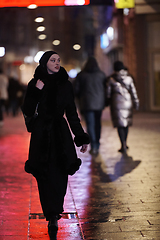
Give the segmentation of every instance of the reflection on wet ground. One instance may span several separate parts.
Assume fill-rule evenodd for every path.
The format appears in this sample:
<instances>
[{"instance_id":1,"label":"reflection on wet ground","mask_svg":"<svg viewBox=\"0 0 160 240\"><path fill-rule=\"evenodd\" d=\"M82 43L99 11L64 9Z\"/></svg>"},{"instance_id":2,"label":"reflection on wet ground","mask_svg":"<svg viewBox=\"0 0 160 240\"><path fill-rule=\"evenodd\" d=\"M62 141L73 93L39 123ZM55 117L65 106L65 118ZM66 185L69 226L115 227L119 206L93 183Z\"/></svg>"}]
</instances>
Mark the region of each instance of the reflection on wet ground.
<instances>
[{"instance_id":1,"label":"reflection on wet ground","mask_svg":"<svg viewBox=\"0 0 160 240\"><path fill-rule=\"evenodd\" d=\"M73 240L88 239L100 240L143 239L160 239L160 180L159 176L160 168L160 115L146 115L140 114L135 117L134 125L130 130L128 142L129 148L127 154L122 154L117 151L120 146L116 131L112 126L109 120L103 121L100 154L96 157L90 155L89 153L83 154L77 149L79 156L83 162L81 169L73 176L69 176L69 183L65 200L63 217L59 220L59 228L57 239ZM0 240L21 240L38 239L49 240L47 229L47 223L44 218L40 205L36 182L34 178L23 171L24 163L27 157L28 152L29 136L25 129L21 116L14 118L7 118L5 122L5 127L0 130Z\"/></svg>"},{"instance_id":2,"label":"reflection on wet ground","mask_svg":"<svg viewBox=\"0 0 160 240\"><path fill-rule=\"evenodd\" d=\"M123 176L128 173L132 172L141 162L141 160L135 160L134 162L133 158L126 153L127 154L122 154L121 158L120 159L115 165L114 169L114 173L112 174L107 174L105 171L104 161L102 158L101 154L100 154L93 160L92 165L93 171L97 171L96 172L100 177L101 182L112 182L117 180L118 178ZM112 157L110 160L112 161Z\"/></svg>"}]
</instances>

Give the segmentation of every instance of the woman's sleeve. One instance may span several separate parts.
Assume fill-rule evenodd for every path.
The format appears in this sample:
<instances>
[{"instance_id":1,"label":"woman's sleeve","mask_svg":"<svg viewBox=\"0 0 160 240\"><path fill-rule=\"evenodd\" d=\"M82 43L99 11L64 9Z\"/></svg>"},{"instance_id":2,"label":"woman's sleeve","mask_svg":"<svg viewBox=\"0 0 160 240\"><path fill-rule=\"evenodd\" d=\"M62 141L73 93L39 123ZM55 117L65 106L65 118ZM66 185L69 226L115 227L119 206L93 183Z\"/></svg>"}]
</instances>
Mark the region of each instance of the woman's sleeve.
<instances>
[{"instance_id":1,"label":"woman's sleeve","mask_svg":"<svg viewBox=\"0 0 160 240\"><path fill-rule=\"evenodd\" d=\"M32 79L29 83L27 89L24 99L23 103L21 109L22 107L22 111L26 116L30 117L34 115L36 107L40 99L42 92L42 90L38 89L35 85L36 83L34 79Z\"/></svg>"},{"instance_id":2,"label":"woman's sleeve","mask_svg":"<svg viewBox=\"0 0 160 240\"><path fill-rule=\"evenodd\" d=\"M134 84L133 79L132 79L130 87L130 90L132 98L134 105L134 107L137 111L139 108L139 99L137 93L136 88Z\"/></svg>"},{"instance_id":3,"label":"woman's sleeve","mask_svg":"<svg viewBox=\"0 0 160 240\"><path fill-rule=\"evenodd\" d=\"M81 125L80 120L78 116L78 115L75 104L74 99L73 87L72 86L70 82L69 90L68 95L69 93L69 102L66 107L66 116L69 124L72 131L75 136L74 141L77 147L84 145L82 144L88 144L90 143L89 136L87 133L85 133Z\"/></svg>"},{"instance_id":4,"label":"woman's sleeve","mask_svg":"<svg viewBox=\"0 0 160 240\"><path fill-rule=\"evenodd\" d=\"M80 98L81 94L80 80L80 74L78 74L74 82L74 86L73 84L74 88L74 91L75 97Z\"/></svg>"}]
</instances>

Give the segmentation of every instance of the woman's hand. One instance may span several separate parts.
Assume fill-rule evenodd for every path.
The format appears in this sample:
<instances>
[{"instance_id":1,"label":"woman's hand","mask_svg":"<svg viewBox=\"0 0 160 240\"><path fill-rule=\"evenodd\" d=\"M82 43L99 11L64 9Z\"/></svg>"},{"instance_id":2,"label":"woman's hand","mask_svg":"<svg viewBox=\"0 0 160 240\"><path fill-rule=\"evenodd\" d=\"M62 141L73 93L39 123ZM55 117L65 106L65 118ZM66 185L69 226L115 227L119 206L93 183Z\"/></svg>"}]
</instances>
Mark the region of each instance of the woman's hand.
<instances>
[{"instance_id":1,"label":"woman's hand","mask_svg":"<svg viewBox=\"0 0 160 240\"><path fill-rule=\"evenodd\" d=\"M36 87L41 90L43 89L44 85L44 83L39 79L38 81L37 79Z\"/></svg>"},{"instance_id":2,"label":"woman's hand","mask_svg":"<svg viewBox=\"0 0 160 240\"><path fill-rule=\"evenodd\" d=\"M87 150L88 146L89 145L86 144L82 145L82 146L80 150L81 152L85 153Z\"/></svg>"}]
</instances>

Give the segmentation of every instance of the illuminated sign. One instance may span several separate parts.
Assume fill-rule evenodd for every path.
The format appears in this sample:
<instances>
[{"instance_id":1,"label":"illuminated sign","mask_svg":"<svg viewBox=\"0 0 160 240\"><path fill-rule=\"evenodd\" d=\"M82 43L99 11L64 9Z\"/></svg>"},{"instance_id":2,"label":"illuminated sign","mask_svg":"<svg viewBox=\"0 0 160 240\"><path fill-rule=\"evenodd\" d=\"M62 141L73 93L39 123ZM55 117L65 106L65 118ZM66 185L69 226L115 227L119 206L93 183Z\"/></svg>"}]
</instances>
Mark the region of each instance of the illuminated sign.
<instances>
[{"instance_id":1,"label":"illuminated sign","mask_svg":"<svg viewBox=\"0 0 160 240\"><path fill-rule=\"evenodd\" d=\"M134 8L135 6L134 0L115 0L115 4L116 8L121 8L119 9L126 8Z\"/></svg>"},{"instance_id":2,"label":"illuminated sign","mask_svg":"<svg viewBox=\"0 0 160 240\"><path fill-rule=\"evenodd\" d=\"M30 0L0 0L0 7L26 7L32 4L34 4L38 6L66 6L75 5L79 6L82 5L86 5L90 4L90 0L32 0L34 1Z\"/></svg>"}]
</instances>

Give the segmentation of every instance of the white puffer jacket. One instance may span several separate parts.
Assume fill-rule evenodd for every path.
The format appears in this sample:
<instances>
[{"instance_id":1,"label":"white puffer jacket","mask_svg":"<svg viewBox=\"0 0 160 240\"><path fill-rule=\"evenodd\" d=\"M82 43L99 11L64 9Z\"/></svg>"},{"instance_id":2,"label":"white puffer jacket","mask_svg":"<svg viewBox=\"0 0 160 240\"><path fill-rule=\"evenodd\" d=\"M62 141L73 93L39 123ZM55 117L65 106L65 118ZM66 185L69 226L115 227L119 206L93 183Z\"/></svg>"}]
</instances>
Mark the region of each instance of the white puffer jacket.
<instances>
[{"instance_id":1,"label":"white puffer jacket","mask_svg":"<svg viewBox=\"0 0 160 240\"><path fill-rule=\"evenodd\" d=\"M111 97L111 102L110 106L111 116L114 128L115 127L124 127L131 126L132 124L133 107L136 109L140 108L139 107L139 100L137 94L137 93L133 80L133 78L127 74L127 71L123 70L119 71L119 72L112 75L108 78L107 85L107 94L106 92L107 97ZM121 84L120 80L121 80L123 84Z\"/></svg>"}]
</instances>

